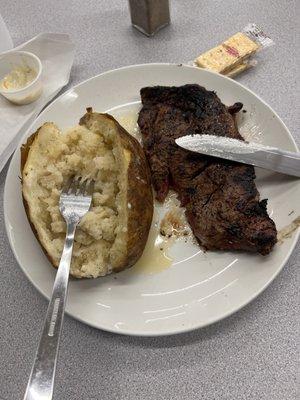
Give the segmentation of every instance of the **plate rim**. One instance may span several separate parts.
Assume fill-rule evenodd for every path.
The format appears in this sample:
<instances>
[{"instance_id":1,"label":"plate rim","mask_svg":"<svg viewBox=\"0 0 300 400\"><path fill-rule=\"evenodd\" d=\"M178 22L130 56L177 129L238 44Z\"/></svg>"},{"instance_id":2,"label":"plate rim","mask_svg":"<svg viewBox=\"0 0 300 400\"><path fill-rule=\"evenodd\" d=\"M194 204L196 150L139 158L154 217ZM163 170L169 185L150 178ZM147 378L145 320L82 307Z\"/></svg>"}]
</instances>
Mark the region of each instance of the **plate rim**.
<instances>
[{"instance_id":1,"label":"plate rim","mask_svg":"<svg viewBox=\"0 0 300 400\"><path fill-rule=\"evenodd\" d=\"M20 268L28 280L45 299L49 300L50 298L30 277L20 261L11 236L10 234L7 208L8 192L8 177L12 172L12 162L16 156L16 152L19 151L21 145L31 130L37 119L47 112L49 107L74 90L92 80L105 75L122 70L143 67L166 66L185 67L217 76L230 81L248 92L255 97L269 109L277 119L288 134L295 149L295 151L299 151L296 141L286 125L274 109L250 89L241 83L230 78L212 71L201 69L197 67L185 64L171 63L143 63L139 64L134 64L109 70L93 76L73 86L58 96L55 100L51 102L44 108L42 112L37 115L19 140L15 151L10 161L5 180L3 199L3 204L5 228L11 249ZM300 236L300 228L295 234L289 250L279 267L265 284L256 291L245 301L236 308L223 314L221 318L217 316L203 323L196 324L191 327L180 327L175 331L173 330L161 332L146 331L140 332L123 329L116 329L108 327L103 328L92 322L87 322L75 314L67 310L67 305L65 312L67 315L84 324L92 327L96 329L127 336L146 337L155 337L176 335L194 331L211 325L223 320L228 317L238 312L257 298L275 279L280 273L286 264L295 248Z\"/></svg>"}]
</instances>

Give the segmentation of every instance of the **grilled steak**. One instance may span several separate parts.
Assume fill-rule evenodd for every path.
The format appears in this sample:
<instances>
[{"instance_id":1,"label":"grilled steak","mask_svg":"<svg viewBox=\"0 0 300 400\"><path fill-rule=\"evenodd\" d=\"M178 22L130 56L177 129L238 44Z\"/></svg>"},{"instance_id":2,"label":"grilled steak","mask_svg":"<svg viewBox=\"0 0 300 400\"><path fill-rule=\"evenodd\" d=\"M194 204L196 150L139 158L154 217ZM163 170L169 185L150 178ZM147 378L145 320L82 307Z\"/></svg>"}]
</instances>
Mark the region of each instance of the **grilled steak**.
<instances>
[{"instance_id":1,"label":"grilled steak","mask_svg":"<svg viewBox=\"0 0 300 400\"><path fill-rule=\"evenodd\" d=\"M276 226L267 213L267 200L260 200L254 181L255 177L254 167L189 152L177 146L174 139L191 134L210 134L244 140L236 128L235 115L242 107L242 103L237 103L230 107L226 107L214 92L208 91L203 87L196 85L186 85L179 87L146 87L141 90L142 106L138 121L143 137L143 146L151 167L153 184L159 202L164 200L170 188L176 190L182 204L186 209L186 216L199 243L207 249L234 250L243 250L268 254L276 242Z\"/></svg>"}]
</instances>

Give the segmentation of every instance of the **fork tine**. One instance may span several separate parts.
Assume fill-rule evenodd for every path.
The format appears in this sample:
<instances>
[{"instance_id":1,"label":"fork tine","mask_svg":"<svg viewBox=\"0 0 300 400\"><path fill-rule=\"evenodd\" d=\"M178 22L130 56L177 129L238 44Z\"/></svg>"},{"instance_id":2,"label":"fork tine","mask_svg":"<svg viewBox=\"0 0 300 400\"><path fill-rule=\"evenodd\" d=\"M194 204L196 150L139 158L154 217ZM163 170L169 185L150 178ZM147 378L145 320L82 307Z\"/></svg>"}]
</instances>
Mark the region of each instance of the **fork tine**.
<instances>
[{"instance_id":1,"label":"fork tine","mask_svg":"<svg viewBox=\"0 0 300 400\"><path fill-rule=\"evenodd\" d=\"M80 181L81 178L79 176L75 176L71 184L69 189L68 194L72 194L76 195L77 194Z\"/></svg>"},{"instance_id":2,"label":"fork tine","mask_svg":"<svg viewBox=\"0 0 300 400\"><path fill-rule=\"evenodd\" d=\"M67 181L65 185L64 185L61 193L64 194L69 195L67 194L79 195L88 196L86 195L92 196L94 190L94 186L95 182L93 179L85 179L80 176L76 176L72 175Z\"/></svg>"},{"instance_id":3,"label":"fork tine","mask_svg":"<svg viewBox=\"0 0 300 400\"><path fill-rule=\"evenodd\" d=\"M88 180L83 178L81 178L81 182L80 182L78 190L78 194L83 195L87 194L86 193L86 187Z\"/></svg>"},{"instance_id":4,"label":"fork tine","mask_svg":"<svg viewBox=\"0 0 300 400\"><path fill-rule=\"evenodd\" d=\"M93 187L93 180L91 179L84 179L83 181L82 179L79 189L79 193L84 196L92 195L93 190L92 185Z\"/></svg>"},{"instance_id":5,"label":"fork tine","mask_svg":"<svg viewBox=\"0 0 300 400\"><path fill-rule=\"evenodd\" d=\"M68 192L70 188L73 178L73 176L70 176L66 182L65 186L64 184L62 188L62 192L60 193L64 194L68 194Z\"/></svg>"},{"instance_id":6,"label":"fork tine","mask_svg":"<svg viewBox=\"0 0 300 400\"><path fill-rule=\"evenodd\" d=\"M95 181L93 179L89 179L88 181L87 179L87 183L85 189L85 194L91 196L92 196L94 191L94 187Z\"/></svg>"}]
</instances>

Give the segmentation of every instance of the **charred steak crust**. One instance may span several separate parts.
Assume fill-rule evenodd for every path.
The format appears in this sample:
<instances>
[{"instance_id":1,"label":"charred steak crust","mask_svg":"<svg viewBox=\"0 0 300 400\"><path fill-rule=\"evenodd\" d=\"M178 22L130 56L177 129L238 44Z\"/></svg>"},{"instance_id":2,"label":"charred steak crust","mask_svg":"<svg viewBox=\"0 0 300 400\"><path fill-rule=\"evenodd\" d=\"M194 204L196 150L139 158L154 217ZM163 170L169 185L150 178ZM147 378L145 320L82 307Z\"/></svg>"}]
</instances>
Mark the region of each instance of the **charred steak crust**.
<instances>
[{"instance_id":1,"label":"charred steak crust","mask_svg":"<svg viewBox=\"0 0 300 400\"><path fill-rule=\"evenodd\" d=\"M267 199L261 201L254 182L255 174L253 167L197 154L179 148L175 142L176 138L190 134L211 134L244 140L237 129L235 114L242 109L242 103L236 103L230 107L225 106L215 93L195 84L178 87L148 87L141 89L142 107L138 120L143 138L143 146L151 168L153 185L156 191L157 199L163 202L170 188L177 191L181 202L186 208L186 215L196 237L201 245L208 249L231 250L243 250L268 254L276 242L277 233L275 225L266 212Z\"/></svg>"}]
</instances>

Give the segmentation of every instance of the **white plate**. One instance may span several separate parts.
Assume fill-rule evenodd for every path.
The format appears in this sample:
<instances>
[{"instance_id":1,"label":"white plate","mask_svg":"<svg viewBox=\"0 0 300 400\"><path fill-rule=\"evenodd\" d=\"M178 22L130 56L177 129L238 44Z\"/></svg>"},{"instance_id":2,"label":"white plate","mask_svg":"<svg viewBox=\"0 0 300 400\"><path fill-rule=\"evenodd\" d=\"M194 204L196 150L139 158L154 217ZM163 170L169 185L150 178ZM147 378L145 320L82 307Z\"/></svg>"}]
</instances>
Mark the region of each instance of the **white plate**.
<instances>
[{"instance_id":1,"label":"white plate","mask_svg":"<svg viewBox=\"0 0 300 400\"><path fill-rule=\"evenodd\" d=\"M179 333L208 325L233 313L251 301L266 288L283 267L296 243L296 235L277 246L268 257L243 253L225 252L203 252L195 245L178 242L169 250L174 260L171 267L155 274L134 273L130 270L114 275L94 280L70 281L67 311L73 317L94 327L123 334L136 335L163 335ZM235 81L207 71L191 67L166 64L149 64L126 67L102 74L82 83L60 97L47 107L30 128L21 142L45 121L53 121L63 128L74 125L84 113L87 106L91 106L97 111L110 111L118 117L137 112L139 105L139 91L141 87L151 85L180 85L188 83L197 83L217 92L223 102L229 105L237 101L243 102L247 113L243 114L240 123L241 132L262 143L293 151L297 150L296 144L285 126L273 110L253 93ZM16 151L10 165L6 182L4 201L6 228L14 254L26 276L43 295L49 298L55 273L40 248L31 230L23 209L19 176L20 152ZM256 182L262 198L269 198L268 209L279 230L288 224L300 213L300 181L286 176L259 170Z\"/></svg>"}]
</instances>

